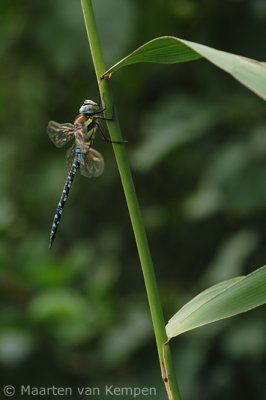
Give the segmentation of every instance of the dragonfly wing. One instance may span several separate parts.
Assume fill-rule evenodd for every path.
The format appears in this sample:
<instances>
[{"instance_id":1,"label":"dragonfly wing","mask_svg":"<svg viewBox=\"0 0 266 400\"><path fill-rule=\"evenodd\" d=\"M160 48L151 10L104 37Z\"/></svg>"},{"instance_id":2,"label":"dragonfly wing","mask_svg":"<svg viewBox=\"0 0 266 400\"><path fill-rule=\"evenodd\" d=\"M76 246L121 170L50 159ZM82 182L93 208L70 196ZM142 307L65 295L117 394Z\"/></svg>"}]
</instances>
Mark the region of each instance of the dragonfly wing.
<instances>
[{"instance_id":1,"label":"dragonfly wing","mask_svg":"<svg viewBox=\"0 0 266 400\"><path fill-rule=\"evenodd\" d=\"M104 160L101 154L92 148L89 148L86 154L83 154L82 161L81 159L80 171L82 175L89 178L94 177L100 176L103 173L104 169Z\"/></svg>"},{"instance_id":2,"label":"dragonfly wing","mask_svg":"<svg viewBox=\"0 0 266 400\"><path fill-rule=\"evenodd\" d=\"M54 121L50 121L48 124L47 128L47 132L52 142L58 147L62 147L71 140L74 136L75 131L74 126L73 124L69 123L60 124L60 123Z\"/></svg>"},{"instance_id":3,"label":"dragonfly wing","mask_svg":"<svg viewBox=\"0 0 266 400\"><path fill-rule=\"evenodd\" d=\"M81 149L81 153L87 153L88 149L88 146L86 142L87 130L85 123L75 123L74 127L75 131L75 135L76 147L78 147Z\"/></svg>"},{"instance_id":4,"label":"dragonfly wing","mask_svg":"<svg viewBox=\"0 0 266 400\"><path fill-rule=\"evenodd\" d=\"M66 168L69 173L71 167L72 166L75 155L75 145L74 145L69 149L67 150L66 155Z\"/></svg>"}]
</instances>

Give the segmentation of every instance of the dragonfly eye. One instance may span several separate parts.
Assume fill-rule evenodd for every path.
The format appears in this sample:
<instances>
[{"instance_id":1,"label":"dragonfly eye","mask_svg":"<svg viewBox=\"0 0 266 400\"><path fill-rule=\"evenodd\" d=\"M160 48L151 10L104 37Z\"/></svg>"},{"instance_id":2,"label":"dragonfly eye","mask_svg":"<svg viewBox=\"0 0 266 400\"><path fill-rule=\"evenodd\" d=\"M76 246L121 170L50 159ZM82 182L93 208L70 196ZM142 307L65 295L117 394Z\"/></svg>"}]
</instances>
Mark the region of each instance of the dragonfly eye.
<instances>
[{"instance_id":1,"label":"dragonfly eye","mask_svg":"<svg viewBox=\"0 0 266 400\"><path fill-rule=\"evenodd\" d=\"M90 100L85 100L82 106L80 107L79 112L84 115L92 115L97 113L99 109L99 108L98 104Z\"/></svg>"}]
</instances>

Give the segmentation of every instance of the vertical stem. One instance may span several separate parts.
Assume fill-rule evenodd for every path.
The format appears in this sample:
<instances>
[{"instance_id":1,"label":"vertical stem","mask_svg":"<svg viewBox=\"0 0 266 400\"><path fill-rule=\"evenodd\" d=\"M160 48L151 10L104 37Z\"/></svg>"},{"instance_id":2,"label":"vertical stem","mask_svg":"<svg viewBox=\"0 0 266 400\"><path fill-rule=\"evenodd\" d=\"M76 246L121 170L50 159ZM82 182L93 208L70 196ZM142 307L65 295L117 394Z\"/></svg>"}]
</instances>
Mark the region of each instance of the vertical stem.
<instances>
[{"instance_id":1,"label":"vertical stem","mask_svg":"<svg viewBox=\"0 0 266 400\"><path fill-rule=\"evenodd\" d=\"M172 362L169 344L164 345L167 341L167 337L165 329L165 323L159 296L158 289L153 266L145 230L135 189L126 151L124 145L114 144L113 147L124 191L135 238L145 283L155 335L158 352L163 380L170 400L180 400L180 397ZM100 76L107 70L104 62L98 35L91 0L81 0L82 6L89 43L102 100L107 109L111 109L113 103L110 90L110 83L106 80L100 80ZM111 139L118 141L122 139L121 131L117 117L111 121L107 121L107 124Z\"/></svg>"}]
</instances>

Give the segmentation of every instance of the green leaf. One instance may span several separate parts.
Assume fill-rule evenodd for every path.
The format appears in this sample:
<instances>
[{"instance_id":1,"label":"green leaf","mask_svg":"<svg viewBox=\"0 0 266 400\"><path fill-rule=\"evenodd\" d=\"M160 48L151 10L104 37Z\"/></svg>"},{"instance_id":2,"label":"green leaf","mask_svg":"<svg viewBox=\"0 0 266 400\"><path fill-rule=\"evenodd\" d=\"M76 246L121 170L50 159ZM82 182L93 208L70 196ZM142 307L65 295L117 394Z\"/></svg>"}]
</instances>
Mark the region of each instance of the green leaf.
<instances>
[{"instance_id":1,"label":"green leaf","mask_svg":"<svg viewBox=\"0 0 266 400\"><path fill-rule=\"evenodd\" d=\"M222 282L207 289L194 298L180 309L168 322L166 329L167 335L169 339L185 332L210 323L239 314L247 311L266 303L266 265L248 275L238 277Z\"/></svg>"},{"instance_id":2,"label":"green leaf","mask_svg":"<svg viewBox=\"0 0 266 400\"><path fill-rule=\"evenodd\" d=\"M227 72L240 82L266 101L266 63L247 58L237 55L214 49L200 44L169 36L165 36L151 40L138 48L126 57L115 64L104 73L101 78L107 78L124 66L142 62L162 63L169 64L184 62L195 60L203 57L218 67Z\"/></svg>"}]
</instances>

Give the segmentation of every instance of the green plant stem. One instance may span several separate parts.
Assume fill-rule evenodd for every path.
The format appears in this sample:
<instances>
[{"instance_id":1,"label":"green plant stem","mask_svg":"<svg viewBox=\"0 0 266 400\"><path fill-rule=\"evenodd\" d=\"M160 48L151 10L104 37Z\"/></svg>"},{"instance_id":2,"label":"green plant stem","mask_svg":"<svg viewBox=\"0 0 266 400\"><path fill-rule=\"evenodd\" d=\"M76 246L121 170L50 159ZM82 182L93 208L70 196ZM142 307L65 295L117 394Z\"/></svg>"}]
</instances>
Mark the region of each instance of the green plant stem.
<instances>
[{"instance_id":1,"label":"green plant stem","mask_svg":"<svg viewBox=\"0 0 266 400\"><path fill-rule=\"evenodd\" d=\"M162 310L153 266L145 230L136 194L126 151L124 145L114 144L113 147L124 191L134 233L143 274L151 313L159 357L162 375L165 384L169 399L174 400L179 400L180 398L171 356L169 344L164 345L167 341L167 337L165 329L165 323ZM102 101L107 109L112 109L113 103L110 88L110 83L106 80L101 80L100 76L107 70L104 62L96 26L91 0L81 0L82 7L92 56ZM117 141L122 140L121 132L117 116L115 116L114 120L106 122L108 127L111 139Z\"/></svg>"}]
</instances>

